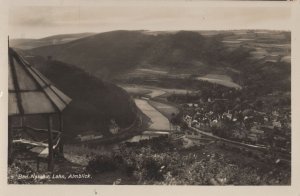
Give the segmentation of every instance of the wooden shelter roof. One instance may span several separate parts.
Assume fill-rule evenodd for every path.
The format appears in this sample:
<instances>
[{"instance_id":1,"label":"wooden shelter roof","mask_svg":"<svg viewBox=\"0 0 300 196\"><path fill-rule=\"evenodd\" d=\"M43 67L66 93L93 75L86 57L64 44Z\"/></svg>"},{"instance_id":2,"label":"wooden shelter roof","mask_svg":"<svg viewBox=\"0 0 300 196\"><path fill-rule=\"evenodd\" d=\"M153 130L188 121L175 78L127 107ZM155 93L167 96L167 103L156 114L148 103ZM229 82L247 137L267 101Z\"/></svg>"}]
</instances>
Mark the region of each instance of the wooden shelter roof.
<instances>
[{"instance_id":1,"label":"wooden shelter roof","mask_svg":"<svg viewBox=\"0 0 300 196\"><path fill-rule=\"evenodd\" d=\"M57 113L62 112L67 105L71 102L71 98L70 98L58 89L44 76L35 68L31 65L21 56L17 52L11 48L9 48L9 68L8 87L9 93L8 108L8 112L9 116L16 115L42 114Z\"/></svg>"}]
</instances>

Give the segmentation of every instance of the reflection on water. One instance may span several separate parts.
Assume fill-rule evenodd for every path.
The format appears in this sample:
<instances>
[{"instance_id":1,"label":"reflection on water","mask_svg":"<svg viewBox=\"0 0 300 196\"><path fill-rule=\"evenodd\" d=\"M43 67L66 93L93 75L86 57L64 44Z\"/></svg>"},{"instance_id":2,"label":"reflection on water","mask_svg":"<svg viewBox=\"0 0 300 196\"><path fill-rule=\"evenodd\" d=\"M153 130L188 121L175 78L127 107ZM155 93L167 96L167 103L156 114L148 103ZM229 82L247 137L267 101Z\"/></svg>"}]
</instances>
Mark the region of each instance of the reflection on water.
<instances>
[{"instance_id":1,"label":"reflection on water","mask_svg":"<svg viewBox=\"0 0 300 196\"><path fill-rule=\"evenodd\" d=\"M147 140L157 137L159 137L159 135L139 135L135 136L132 138L128 140L125 141L127 142L138 142L143 140Z\"/></svg>"},{"instance_id":2,"label":"reflection on water","mask_svg":"<svg viewBox=\"0 0 300 196\"><path fill-rule=\"evenodd\" d=\"M126 142L138 142L143 140L147 140L158 137L170 134L166 132L162 132L148 131L144 131L146 132L141 133L143 134L137 135L125 141Z\"/></svg>"}]
</instances>

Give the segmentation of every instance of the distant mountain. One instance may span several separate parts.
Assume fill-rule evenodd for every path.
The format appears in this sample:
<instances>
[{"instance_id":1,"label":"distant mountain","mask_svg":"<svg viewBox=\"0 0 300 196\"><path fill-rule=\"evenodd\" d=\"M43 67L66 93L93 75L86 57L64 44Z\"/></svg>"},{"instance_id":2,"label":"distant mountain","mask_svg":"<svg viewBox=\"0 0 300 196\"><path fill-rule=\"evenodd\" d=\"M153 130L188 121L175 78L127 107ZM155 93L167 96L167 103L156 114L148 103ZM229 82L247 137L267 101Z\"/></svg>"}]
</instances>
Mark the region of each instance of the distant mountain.
<instances>
[{"instance_id":1,"label":"distant mountain","mask_svg":"<svg viewBox=\"0 0 300 196\"><path fill-rule=\"evenodd\" d=\"M290 58L290 32L271 31L263 30L258 31L252 30L243 30L241 31L185 31L169 32L129 31L115 31L97 34L89 36L62 44L45 46L28 50L29 54L46 58L50 55L53 59L72 64L100 78L109 79L116 78L138 68L158 68L174 73L205 74L214 73L227 75L230 74L234 81L240 79L239 83L245 86L251 85L256 87L258 82L268 85L272 88L279 85L284 90L290 82L290 64L288 60L280 60ZM284 84L284 87L279 84Z\"/></svg>"},{"instance_id":2,"label":"distant mountain","mask_svg":"<svg viewBox=\"0 0 300 196\"><path fill-rule=\"evenodd\" d=\"M102 33L76 40L65 44L46 46L30 50L33 55L40 55L45 57L50 56L55 59L73 64L80 67L89 72L101 77L110 77L116 74L141 66L162 66L168 68L172 67L188 69L194 66L198 66L199 62L213 64L217 61L219 51L224 50L222 43L217 41L216 38L206 38L195 32L185 31L181 31L174 33L167 33L151 34L140 31L114 31L112 32Z\"/></svg>"},{"instance_id":3,"label":"distant mountain","mask_svg":"<svg viewBox=\"0 0 300 196\"><path fill-rule=\"evenodd\" d=\"M67 95L72 98L72 101L68 107L64 110L64 129L69 137L76 136L76 134L89 131L95 131L105 135L109 135L108 127L111 119L114 119L121 128L125 128L131 125L134 121L136 117L136 106L127 93L122 89L113 84L101 80L88 74L82 70L71 65L56 61L45 61L41 58L30 58L30 62L36 66L41 72L61 90Z\"/></svg>"},{"instance_id":4,"label":"distant mountain","mask_svg":"<svg viewBox=\"0 0 300 196\"><path fill-rule=\"evenodd\" d=\"M39 39L11 39L10 42L10 46L13 47L21 49L30 49L39 47L43 46L52 45L61 44L76 40L77 39L83 38L95 34L93 33L81 33L77 34L68 34L56 35L43 38Z\"/></svg>"}]
</instances>

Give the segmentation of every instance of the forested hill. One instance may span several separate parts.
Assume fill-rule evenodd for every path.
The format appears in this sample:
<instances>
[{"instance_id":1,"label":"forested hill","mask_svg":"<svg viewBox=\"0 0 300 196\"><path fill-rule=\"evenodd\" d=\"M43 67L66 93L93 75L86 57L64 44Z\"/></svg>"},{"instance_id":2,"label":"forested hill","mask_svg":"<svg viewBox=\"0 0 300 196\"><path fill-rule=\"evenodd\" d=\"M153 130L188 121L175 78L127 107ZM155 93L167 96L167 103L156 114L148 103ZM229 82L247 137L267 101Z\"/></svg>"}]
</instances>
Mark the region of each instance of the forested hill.
<instances>
[{"instance_id":1,"label":"forested hill","mask_svg":"<svg viewBox=\"0 0 300 196\"><path fill-rule=\"evenodd\" d=\"M63 44L45 46L32 49L28 52L35 56L42 56L46 58L50 56L54 59L74 65L100 78L109 79L141 67L152 68L157 68L174 72L182 72L196 74L210 73L216 71L222 74L228 74L228 68L236 71L240 73L239 77L243 86L249 86L252 88L260 88L267 85L271 88L289 89L290 83L290 62L283 60L290 51L290 33L273 31L257 32L254 30L249 32L229 31L220 32L209 36L204 35L200 32L190 31L184 31L161 33L145 33L145 31L115 31L96 34ZM234 73L232 78L235 80Z\"/></svg>"},{"instance_id":2,"label":"forested hill","mask_svg":"<svg viewBox=\"0 0 300 196\"><path fill-rule=\"evenodd\" d=\"M30 60L49 80L53 82L56 87L72 98L72 101L68 107L64 110L64 128L70 138L76 135L76 134L88 131L95 131L103 134L109 137L110 133L108 127L111 119L114 119L121 128L125 128L131 125L136 118L136 106L125 91L115 85L108 82L104 82L98 78L93 76L74 66L57 61L46 61L41 58L36 58Z\"/></svg>"}]
</instances>

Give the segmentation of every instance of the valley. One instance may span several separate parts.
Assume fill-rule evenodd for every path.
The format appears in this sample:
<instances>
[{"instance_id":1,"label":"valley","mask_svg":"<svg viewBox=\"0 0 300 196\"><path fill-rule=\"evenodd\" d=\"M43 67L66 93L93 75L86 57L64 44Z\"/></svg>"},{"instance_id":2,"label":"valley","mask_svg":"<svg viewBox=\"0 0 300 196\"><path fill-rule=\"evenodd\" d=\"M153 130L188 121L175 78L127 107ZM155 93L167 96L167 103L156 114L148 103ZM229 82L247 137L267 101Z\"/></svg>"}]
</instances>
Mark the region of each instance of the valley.
<instances>
[{"instance_id":1,"label":"valley","mask_svg":"<svg viewBox=\"0 0 300 196\"><path fill-rule=\"evenodd\" d=\"M65 112L65 137L66 142L65 159L59 160L55 171L69 173L75 168L80 172L84 171L93 174L93 179L83 180L79 183L128 184L155 184L244 185L290 184L291 156L291 88L290 33L281 31L235 30L231 31L178 31L174 32L128 31L115 31L89 35L77 35L68 40L63 36L55 36L47 40L59 39L59 44L37 45L34 40L29 48L27 44L18 43L14 45L25 57L32 64L64 92L74 100ZM51 183L60 183L59 179ZM64 172L61 166L67 169Z\"/></svg>"}]
</instances>

